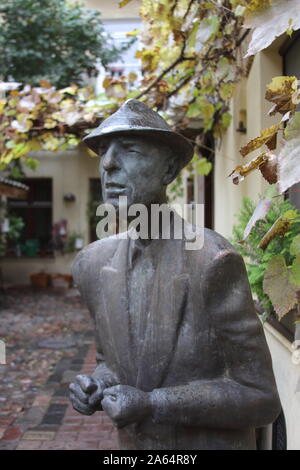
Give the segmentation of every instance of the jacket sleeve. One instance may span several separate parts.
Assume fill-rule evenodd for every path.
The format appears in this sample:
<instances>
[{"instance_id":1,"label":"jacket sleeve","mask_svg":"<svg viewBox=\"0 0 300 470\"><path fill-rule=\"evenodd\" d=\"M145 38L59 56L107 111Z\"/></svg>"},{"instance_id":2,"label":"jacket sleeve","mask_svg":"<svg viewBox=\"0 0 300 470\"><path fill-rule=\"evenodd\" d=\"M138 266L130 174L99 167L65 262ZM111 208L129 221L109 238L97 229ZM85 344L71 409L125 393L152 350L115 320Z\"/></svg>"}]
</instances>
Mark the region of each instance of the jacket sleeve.
<instances>
[{"instance_id":1,"label":"jacket sleeve","mask_svg":"<svg viewBox=\"0 0 300 470\"><path fill-rule=\"evenodd\" d=\"M88 247L78 253L72 265L71 269L73 278L78 289L81 295L82 300L87 306L95 324L95 313L89 300L88 289L90 273L89 272L91 265L89 257ZM109 387L119 383L115 375L107 366L104 359L102 349L99 338L99 336L96 331L96 360L97 366L95 370L91 375L96 379L103 380L106 386Z\"/></svg>"},{"instance_id":2,"label":"jacket sleeve","mask_svg":"<svg viewBox=\"0 0 300 470\"><path fill-rule=\"evenodd\" d=\"M256 314L254 307L245 267L241 256L230 250L223 250L216 256L206 274L202 288L204 295L204 306L217 336L217 344L224 362L223 375L209 380L197 380L181 386L156 389L151 392L151 396L154 422L162 424L177 424L194 425L210 428L237 429L264 426L274 421L280 412L280 404L272 368L272 362L261 324Z\"/></svg>"}]
</instances>

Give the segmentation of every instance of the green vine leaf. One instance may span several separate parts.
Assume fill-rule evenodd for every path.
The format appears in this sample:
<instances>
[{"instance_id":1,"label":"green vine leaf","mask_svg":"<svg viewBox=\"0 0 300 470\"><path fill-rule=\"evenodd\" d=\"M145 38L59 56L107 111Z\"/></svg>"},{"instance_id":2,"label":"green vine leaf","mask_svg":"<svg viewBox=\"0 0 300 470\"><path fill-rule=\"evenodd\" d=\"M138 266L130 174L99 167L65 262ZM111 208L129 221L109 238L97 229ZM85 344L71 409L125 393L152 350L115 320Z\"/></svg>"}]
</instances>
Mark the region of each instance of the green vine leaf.
<instances>
[{"instance_id":1,"label":"green vine leaf","mask_svg":"<svg viewBox=\"0 0 300 470\"><path fill-rule=\"evenodd\" d=\"M263 286L264 291L269 297L280 320L282 319L284 315L290 311L297 303L297 287L291 283L291 277L284 258L283 255L277 255L270 260L264 275Z\"/></svg>"},{"instance_id":2,"label":"green vine leaf","mask_svg":"<svg viewBox=\"0 0 300 470\"><path fill-rule=\"evenodd\" d=\"M296 254L300 253L300 234L296 236L295 236L292 241L290 247L290 254L293 255L298 255Z\"/></svg>"},{"instance_id":3,"label":"green vine leaf","mask_svg":"<svg viewBox=\"0 0 300 470\"><path fill-rule=\"evenodd\" d=\"M291 210L292 211L287 211L284 215L279 217L268 231L263 237L260 242L258 246L263 250L265 250L273 239L279 236L281 236L288 232L291 226L291 219L293 218L290 213L295 212Z\"/></svg>"},{"instance_id":4,"label":"green vine leaf","mask_svg":"<svg viewBox=\"0 0 300 470\"><path fill-rule=\"evenodd\" d=\"M290 269L291 282L297 286L300 287L300 253L298 253L292 264L291 268Z\"/></svg>"},{"instance_id":5,"label":"green vine leaf","mask_svg":"<svg viewBox=\"0 0 300 470\"><path fill-rule=\"evenodd\" d=\"M212 163L210 162L205 158L201 158L200 160L196 161L195 166L196 170L199 175L203 175L206 176L211 172L212 168Z\"/></svg>"}]
</instances>

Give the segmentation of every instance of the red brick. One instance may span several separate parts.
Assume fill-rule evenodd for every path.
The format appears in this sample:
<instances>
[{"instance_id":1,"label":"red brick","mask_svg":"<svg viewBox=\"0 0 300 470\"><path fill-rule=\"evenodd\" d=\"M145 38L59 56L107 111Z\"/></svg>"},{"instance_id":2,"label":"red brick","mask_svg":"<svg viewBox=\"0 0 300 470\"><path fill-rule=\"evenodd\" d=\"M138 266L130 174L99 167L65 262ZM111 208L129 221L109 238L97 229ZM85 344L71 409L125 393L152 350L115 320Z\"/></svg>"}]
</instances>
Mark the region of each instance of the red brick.
<instances>
[{"instance_id":1,"label":"red brick","mask_svg":"<svg viewBox=\"0 0 300 470\"><path fill-rule=\"evenodd\" d=\"M74 449L83 450L98 450L99 446L99 440L81 441L79 439L75 445Z\"/></svg>"},{"instance_id":2,"label":"red brick","mask_svg":"<svg viewBox=\"0 0 300 470\"><path fill-rule=\"evenodd\" d=\"M51 396L47 395L40 395L35 398L33 403L32 406L32 407L37 406L47 406L49 403L51 399Z\"/></svg>"},{"instance_id":3,"label":"red brick","mask_svg":"<svg viewBox=\"0 0 300 470\"><path fill-rule=\"evenodd\" d=\"M70 402L69 398L67 397L55 397L55 399L53 399L52 398L51 403L56 404L69 404Z\"/></svg>"},{"instance_id":4,"label":"red brick","mask_svg":"<svg viewBox=\"0 0 300 470\"><path fill-rule=\"evenodd\" d=\"M64 450L66 445L64 442L60 441L61 442L55 441L46 441L48 442L43 442L40 447L41 450Z\"/></svg>"},{"instance_id":5,"label":"red brick","mask_svg":"<svg viewBox=\"0 0 300 470\"><path fill-rule=\"evenodd\" d=\"M11 426L7 428L4 434L2 439L5 440L15 440L21 437L22 433L22 431L20 427L18 426Z\"/></svg>"},{"instance_id":6,"label":"red brick","mask_svg":"<svg viewBox=\"0 0 300 470\"><path fill-rule=\"evenodd\" d=\"M82 418L78 417L79 418L75 417L66 417L63 422L63 425L71 425L69 424L78 425L83 423L83 422Z\"/></svg>"},{"instance_id":7,"label":"red brick","mask_svg":"<svg viewBox=\"0 0 300 470\"><path fill-rule=\"evenodd\" d=\"M72 408L70 407L68 408L67 409L65 415L67 417L77 417L79 416L80 418L80 414Z\"/></svg>"},{"instance_id":8,"label":"red brick","mask_svg":"<svg viewBox=\"0 0 300 470\"><path fill-rule=\"evenodd\" d=\"M109 439L110 437L111 436L107 433L102 431L103 432L80 432L78 438L79 441L91 441L96 440Z\"/></svg>"},{"instance_id":9,"label":"red brick","mask_svg":"<svg viewBox=\"0 0 300 470\"><path fill-rule=\"evenodd\" d=\"M102 429L105 430L110 431L114 430L114 428L112 424L108 424L104 423L102 425Z\"/></svg>"},{"instance_id":10,"label":"red brick","mask_svg":"<svg viewBox=\"0 0 300 470\"><path fill-rule=\"evenodd\" d=\"M101 423L99 424L93 424L81 426L81 431L83 432L87 431L90 432L94 432L103 431L103 427ZM104 432L109 432L106 430L104 430Z\"/></svg>"},{"instance_id":11,"label":"red brick","mask_svg":"<svg viewBox=\"0 0 300 470\"><path fill-rule=\"evenodd\" d=\"M64 440L62 441L71 440L77 440L78 438L79 433L75 431L65 432L67 431L62 430L60 431L58 431L56 435L55 440L60 440L58 441Z\"/></svg>"},{"instance_id":12,"label":"red brick","mask_svg":"<svg viewBox=\"0 0 300 470\"><path fill-rule=\"evenodd\" d=\"M1 417L0 420L0 426L7 426L12 423L12 421L16 418L12 417Z\"/></svg>"},{"instance_id":13,"label":"red brick","mask_svg":"<svg viewBox=\"0 0 300 470\"><path fill-rule=\"evenodd\" d=\"M114 441L110 440L101 440L99 444L98 450L118 450L119 448L118 443Z\"/></svg>"},{"instance_id":14,"label":"red brick","mask_svg":"<svg viewBox=\"0 0 300 470\"><path fill-rule=\"evenodd\" d=\"M66 424L62 426L61 425L60 431L71 432L78 431L76 432L82 431L82 426L80 425Z\"/></svg>"},{"instance_id":15,"label":"red brick","mask_svg":"<svg viewBox=\"0 0 300 470\"><path fill-rule=\"evenodd\" d=\"M80 441L59 442L51 441L52 442L43 443L41 446L41 450L98 450L99 446L99 441L84 441L80 442Z\"/></svg>"},{"instance_id":16,"label":"red brick","mask_svg":"<svg viewBox=\"0 0 300 470\"><path fill-rule=\"evenodd\" d=\"M37 440L35 441L21 440L18 445L16 449L17 450L36 450L40 449L40 448L42 441Z\"/></svg>"}]
</instances>

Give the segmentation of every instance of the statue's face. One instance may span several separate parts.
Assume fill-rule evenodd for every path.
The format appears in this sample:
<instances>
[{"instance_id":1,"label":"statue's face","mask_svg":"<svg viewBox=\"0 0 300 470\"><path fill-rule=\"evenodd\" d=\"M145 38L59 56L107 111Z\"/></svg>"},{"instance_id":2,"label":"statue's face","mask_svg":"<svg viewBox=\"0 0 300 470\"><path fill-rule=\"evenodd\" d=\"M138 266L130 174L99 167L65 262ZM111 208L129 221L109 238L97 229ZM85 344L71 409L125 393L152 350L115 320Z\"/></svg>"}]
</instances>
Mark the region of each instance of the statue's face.
<instances>
[{"instance_id":1,"label":"statue's face","mask_svg":"<svg viewBox=\"0 0 300 470\"><path fill-rule=\"evenodd\" d=\"M148 206L152 203L160 203L165 191L166 186L170 181L167 175L170 170L170 151L167 147L156 141L155 135L151 138L143 136L124 134L124 135L108 137L101 145L99 152L101 156L100 161L100 174L104 201L118 207L118 201L120 196L127 196L127 202L128 206L137 203L141 203Z\"/></svg>"}]
</instances>

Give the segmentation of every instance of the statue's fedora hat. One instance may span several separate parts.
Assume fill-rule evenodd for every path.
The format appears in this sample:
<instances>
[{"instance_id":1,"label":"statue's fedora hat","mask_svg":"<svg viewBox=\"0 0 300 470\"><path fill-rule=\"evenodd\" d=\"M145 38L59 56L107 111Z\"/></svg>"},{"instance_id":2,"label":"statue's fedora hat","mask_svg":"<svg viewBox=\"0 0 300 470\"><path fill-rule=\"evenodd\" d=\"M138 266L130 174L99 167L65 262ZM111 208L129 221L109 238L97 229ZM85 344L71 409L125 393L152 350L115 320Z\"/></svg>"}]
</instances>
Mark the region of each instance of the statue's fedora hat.
<instances>
[{"instance_id":1,"label":"statue's fedora hat","mask_svg":"<svg viewBox=\"0 0 300 470\"><path fill-rule=\"evenodd\" d=\"M162 141L173 149L174 153L179 159L181 168L183 168L191 159L193 155L193 148L189 141L178 133L173 131L162 117L140 101L133 99L129 99L113 114L106 119L95 129L82 140L96 153L99 154L99 147L104 137L125 133L132 133L151 136L153 137L158 136L162 137Z\"/></svg>"}]
</instances>

